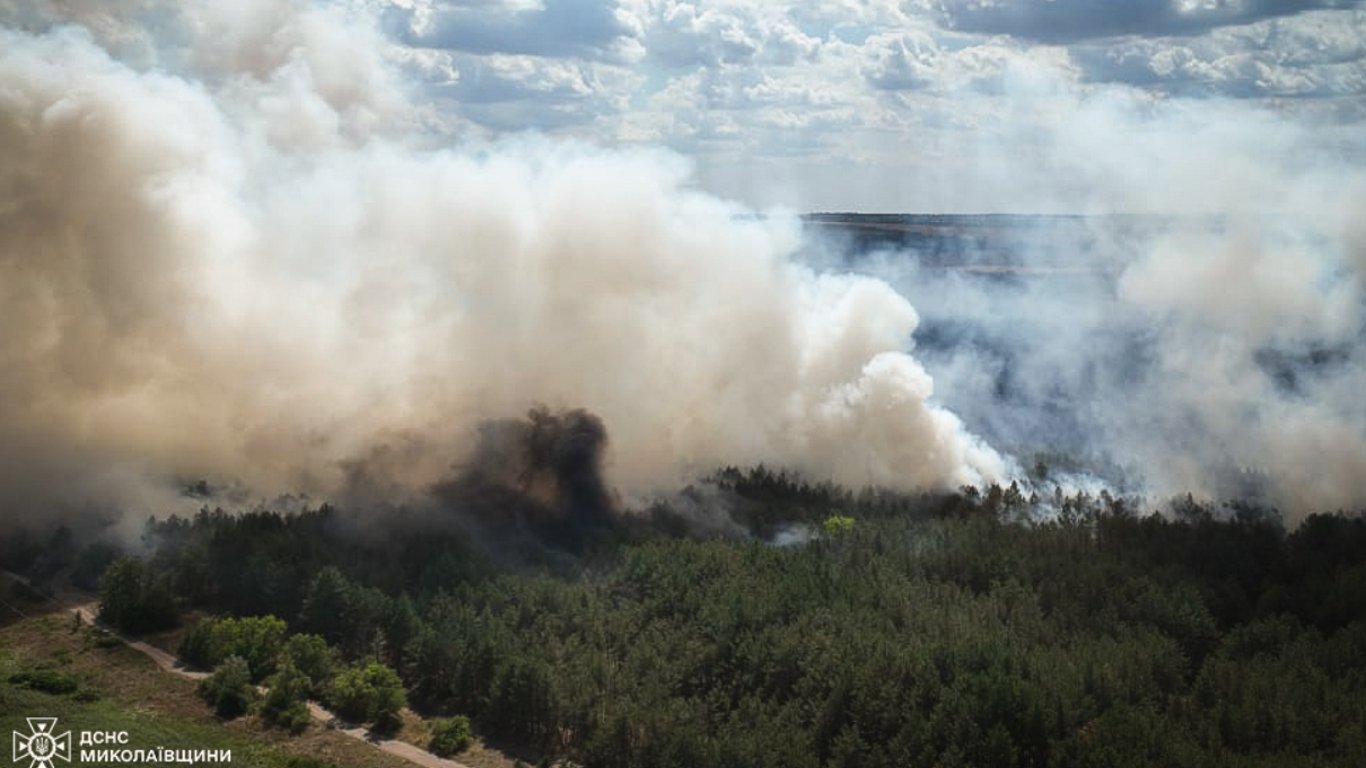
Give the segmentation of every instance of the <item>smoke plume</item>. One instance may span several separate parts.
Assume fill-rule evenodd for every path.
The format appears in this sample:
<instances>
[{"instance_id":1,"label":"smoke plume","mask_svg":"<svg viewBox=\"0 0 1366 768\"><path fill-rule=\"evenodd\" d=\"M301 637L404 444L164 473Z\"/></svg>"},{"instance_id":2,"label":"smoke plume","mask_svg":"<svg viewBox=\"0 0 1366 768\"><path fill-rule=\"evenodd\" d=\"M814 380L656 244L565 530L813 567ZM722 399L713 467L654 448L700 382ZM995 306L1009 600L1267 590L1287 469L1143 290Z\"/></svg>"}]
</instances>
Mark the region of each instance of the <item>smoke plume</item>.
<instances>
[{"instance_id":1,"label":"smoke plume","mask_svg":"<svg viewBox=\"0 0 1366 768\"><path fill-rule=\"evenodd\" d=\"M1064 116L1040 162L1064 169L1071 184L1084 177L1090 211L1126 211L1138 216L1042 219L1018 223L1011 268L993 276L934 266L934 259L896 249L850 262L862 272L888 280L913 301L924 317L917 354L937 380L945 403L994 445L1033 466L1032 456L1082 462L1128 490L1158 496L1192 493L1206 499L1247 499L1277 509L1293 522L1312 512L1362 509L1366 494L1366 277L1362 231L1362 148L1321 115L1269 114L1235 102L1202 102L1198 122L1182 103L1141 104L1101 98L1079 99L1064 92L1050 105ZM1073 192L1042 178L1036 191L1041 206ZM955 257L958 264L1001 263L998 254L975 254L971 244ZM1013 172L1002 155L998 173Z\"/></svg>"},{"instance_id":2,"label":"smoke plume","mask_svg":"<svg viewBox=\"0 0 1366 768\"><path fill-rule=\"evenodd\" d=\"M471 460L452 478L433 487L433 498L445 508L459 513L469 524L481 526L480 534L506 539L520 535L575 548L594 530L606 526L617 509L616 501L603 479L602 464L608 440L602 420L582 410L553 413L544 408L533 408L524 419L502 419L482 424Z\"/></svg>"},{"instance_id":3,"label":"smoke plume","mask_svg":"<svg viewBox=\"0 0 1366 768\"><path fill-rule=\"evenodd\" d=\"M1001 478L1007 463L934 402L932 379L906 351L918 315L890 285L872 278L816 272L793 261L803 235L794 216L758 216L692 188L686 163L666 152L605 150L532 138L438 148L378 49L373 25L343 9L260 2L188 8L156 28L120 23L103 4L1 5L9 24L0 31L0 477L7 522L91 509L165 512L187 480L239 485L262 497L291 491L329 497L364 483L408 492L427 488L471 464L531 489L554 486L551 505L601 505L610 491L595 485L599 462L607 484L627 494L654 492L719 465L770 462L853 485L946 487ZM497 422L542 404L570 421L536 420L514 443L551 454L552 474L539 476L540 456L487 465L507 436Z\"/></svg>"},{"instance_id":4,"label":"smoke plume","mask_svg":"<svg viewBox=\"0 0 1366 768\"><path fill-rule=\"evenodd\" d=\"M981 256L997 277L934 266L940 255L898 252L838 261L795 215L753 211L697 190L687 161L663 150L603 148L531 136L456 139L432 129L431 108L410 95L364 2L320 6L276 0L165 7L164 3L0 2L0 512L7 523L88 513L173 512L189 482L249 499L294 493L376 507L416 494L466 506L482 495L514 493L526 502L516 526L574 525L728 465L770 464L853 486L930 489L1009 479L1038 452L1100 472L1127 492L1253 497L1294 515L1366 504L1366 216L1366 147L1351 129L1352 100L1301 110L1125 95L1041 64L1000 82L998 145L963 134L967 171L949 199L1016 197L1014 210L1141 214L1032 224L1032 238Z\"/></svg>"}]
</instances>

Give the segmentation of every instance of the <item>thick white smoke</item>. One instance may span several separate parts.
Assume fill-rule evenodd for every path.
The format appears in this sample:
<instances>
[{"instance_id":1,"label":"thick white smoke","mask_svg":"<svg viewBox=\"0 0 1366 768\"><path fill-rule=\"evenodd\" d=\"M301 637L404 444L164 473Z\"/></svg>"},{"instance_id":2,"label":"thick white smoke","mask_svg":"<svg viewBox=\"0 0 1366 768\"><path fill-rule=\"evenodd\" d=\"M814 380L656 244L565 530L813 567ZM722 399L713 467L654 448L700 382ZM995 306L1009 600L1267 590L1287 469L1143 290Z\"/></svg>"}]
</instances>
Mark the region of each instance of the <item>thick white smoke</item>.
<instances>
[{"instance_id":1,"label":"thick white smoke","mask_svg":"<svg viewBox=\"0 0 1366 768\"><path fill-rule=\"evenodd\" d=\"M154 34L136 35L102 17L101 4L58 5L0 32L0 479L7 518L99 504L155 512L163 491L190 477L240 483L255 493L335 493L358 460L400 486L420 490L464 459L481 420L518 415L534 404L585 408L601 416L609 433L608 479L628 492L653 490L721 464L778 463L847 483L923 489L998 479L1004 461L931 401L933 382L905 349L918 317L904 298L874 278L813 273L791 261L802 236L795 218L757 216L690 188L686 163L661 152L615 152L526 138L461 150L423 148L422 111L407 103L378 51L374 29L357 16L282 3L249 3L188 11ZM76 24L50 27L54 13Z\"/></svg>"}]
</instances>

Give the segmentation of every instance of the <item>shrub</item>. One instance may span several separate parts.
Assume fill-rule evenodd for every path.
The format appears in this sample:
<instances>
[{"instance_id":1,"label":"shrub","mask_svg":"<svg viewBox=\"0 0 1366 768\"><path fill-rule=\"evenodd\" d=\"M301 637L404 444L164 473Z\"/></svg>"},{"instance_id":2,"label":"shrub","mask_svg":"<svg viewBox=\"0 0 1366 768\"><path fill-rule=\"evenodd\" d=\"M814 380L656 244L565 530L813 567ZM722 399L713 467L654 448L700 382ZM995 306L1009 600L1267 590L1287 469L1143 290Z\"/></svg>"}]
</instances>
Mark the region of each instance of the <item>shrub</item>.
<instances>
[{"instance_id":1,"label":"shrub","mask_svg":"<svg viewBox=\"0 0 1366 768\"><path fill-rule=\"evenodd\" d=\"M847 534L853 530L855 522L854 518L844 515L837 514L826 517L822 524L823 531L827 537L834 538Z\"/></svg>"},{"instance_id":2,"label":"shrub","mask_svg":"<svg viewBox=\"0 0 1366 768\"><path fill-rule=\"evenodd\" d=\"M197 623L182 639L177 649L178 655L188 663L201 668L213 668L230 656L241 656L247 663L253 681L260 681L273 672L283 646L286 627L283 621L273 615L252 617L215 619L207 618Z\"/></svg>"},{"instance_id":3,"label":"shrub","mask_svg":"<svg viewBox=\"0 0 1366 768\"><path fill-rule=\"evenodd\" d=\"M75 692L78 687L78 682L72 675L53 669L41 668L12 674L8 679L10 683L17 687L30 689L56 695L63 695Z\"/></svg>"},{"instance_id":4,"label":"shrub","mask_svg":"<svg viewBox=\"0 0 1366 768\"><path fill-rule=\"evenodd\" d=\"M218 667L211 676L202 681L199 687L199 695L211 706L219 717L231 719L246 713L257 696L256 688L251 684L250 670L245 660L238 656L229 656Z\"/></svg>"},{"instance_id":5,"label":"shrub","mask_svg":"<svg viewBox=\"0 0 1366 768\"><path fill-rule=\"evenodd\" d=\"M308 634L297 634L287 638L282 655L283 663L291 664L308 679L308 697L321 698L336 674L337 652L328 645L325 639L318 635Z\"/></svg>"},{"instance_id":6,"label":"shrub","mask_svg":"<svg viewBox=\"0 0 1366 768\"><path fill-rule=\"evenodd\" d=\"M441 757L448 757L463 751L469 747L472 742L469 719L461 715L446 719L438 720L433 723L433 734L429 744L429 751Z\"/></svg>"},{"instance_id":7,"label":"shrub","mask_svg":"<svg viewBox=\"0 0 1366 768\"><path fill-rule=\"evenodd\" d=\"M287 662L280 666L279 671L267 681L268 689L262 704L260 713L263 721L270 725L283 728L294 734L300 733L307 728L310 718L306 702L309 683L307 677L292 665Z\"/></svg>"},{"instance_id":8,"label":"shrub","mask_svg":"<svg viewBox=\"0 0 1366 768\"><path fill-rule=\"evenodd\" d=\"M335 712L344 720L352 722L369 722L376 732L394 732L401 724L400 711L406 704L406 696L400 679L394 670L377 662L372 662L363 667L349 667L336 676L332 685L330 703Z\"/></svg>"},{"instance_id":9,"label":"shrub","mask_svg":"<svg viewBox=\"0 0 1366 768\"><path fill-rule=\"evenodd\" d=\"M193 667L204 669L212 669L218 660L214 659L212 644L212 632L217 620L210 618L206 618L198 621L184 634L177 646L177 655L185 663Z\"/></svg>"},{"instance_id":10,"label":"shrub","mask_svg":"<svg viewBox=\"0 0 1366 768\"><path fill-rule=\"evenodd\" d=\"M212 642L222 653L240 655L247 661L253 681L260 681L275 671L277 660L283 646L286 629L284 621L272 615L221 620L215 628Z\"/></svg>"},{"instance_id":11,"label":"shrub","mask_svg":"<svg viewBox=\"0 0 1366 768\"><path fill-rule=\"evenodd\" d=\"M292 735L302 734L307 728L312 718L306 702L301 700L294 702L273 718L270 724L283 729Z\"/></svg>"}]
</instances>

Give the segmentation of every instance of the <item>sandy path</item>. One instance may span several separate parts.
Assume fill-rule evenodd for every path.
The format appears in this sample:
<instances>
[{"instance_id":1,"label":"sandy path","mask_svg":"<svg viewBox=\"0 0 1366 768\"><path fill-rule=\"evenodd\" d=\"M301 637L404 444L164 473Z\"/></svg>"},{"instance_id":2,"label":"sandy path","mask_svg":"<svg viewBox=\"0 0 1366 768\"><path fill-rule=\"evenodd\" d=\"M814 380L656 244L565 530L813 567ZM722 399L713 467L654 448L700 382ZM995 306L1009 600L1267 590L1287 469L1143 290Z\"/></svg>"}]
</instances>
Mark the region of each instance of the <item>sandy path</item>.
<instances>
[{"instance_id":1,"label":"sandy path","mask_svg":"<svg viewBox=\"0 0 1366 768\"><path fill-rule=\"evenodd\" d=\"M308 708L312 719L322 724L331 726L334 731L366 743L385 752L426 768L470 768L465 764L439 757L406 742L382 738L362 727L344 723L328 710L315 702L309 701ZM192 680L201 680L208 677L207 673L190 670L183 665L177 657L161 649L140 641L136 641L116 635L130 647L149 657L164 671ZM98 604L92 602L70 609L85 621L93 625Z\"/></svg>"},{"instance_id":2,"label":"sandy path","mask_svg":"<svg viewBox=\"0 0 1366 768\"><path fill-rule=\"evenodd\" d=\"M332 727L334 731L366 743L375 748L425 768L470 768L463 763L439 757L406 742L379 737L364 728L344 723L329 711L315 702L309 701L308 708L313 720ZM131 648L145 655L155 662L162 670L190 680L201 680L208 677L207 673L191 670L185 667L175 655L141 641L132 640L116 633L112 633ZM83 622L95 625L98 608L98 602L89 601L69 608L70 612L79 616ZM4 571L11 577L27 584L27 578Z\"/></svg>"}]
</instances>

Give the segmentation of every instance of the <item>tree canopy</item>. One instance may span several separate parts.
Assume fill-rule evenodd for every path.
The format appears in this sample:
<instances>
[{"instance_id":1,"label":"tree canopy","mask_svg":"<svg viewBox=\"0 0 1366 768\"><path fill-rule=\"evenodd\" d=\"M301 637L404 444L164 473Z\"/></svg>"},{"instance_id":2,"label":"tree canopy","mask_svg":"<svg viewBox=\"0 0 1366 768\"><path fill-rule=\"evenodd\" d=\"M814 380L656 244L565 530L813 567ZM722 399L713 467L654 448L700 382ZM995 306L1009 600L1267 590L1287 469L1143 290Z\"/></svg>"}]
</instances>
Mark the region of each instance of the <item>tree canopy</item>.
<instances>
[{"instance_id":1,"label":"tree canopy","mask_svg":"<svg viewBox=\"0 0 1366 768\"><path fill-rule=\"evenodd\" d=\"M164 584L186 603L223 614L190 630L186 650L248 679L270 678L283 689L269 707L283 721L302 696L322 697L349 719L392 729L405 702L430 717L465 716L477 732L593 766L1300 765L1366 765L1366 521L1350 515L1318 515L1287 531L1273 514L1247 507L1211 507L1183 498L1161 515L1136 516L1130 503L1107 494L1039 497L1013 486L928 496L857 492L761 469L723 473L714 482L731 525L702 524L688 508L660 504L575 540L570 548L500 549L439 520L400 519L382 533L336 522L337 511L325 508L297 515L206 513L149 525L153 551L145 561L116 560L104 578L111 617ZM267 564L267 577L243 577L242 562Z\"/></svg>"}]
</instances>

